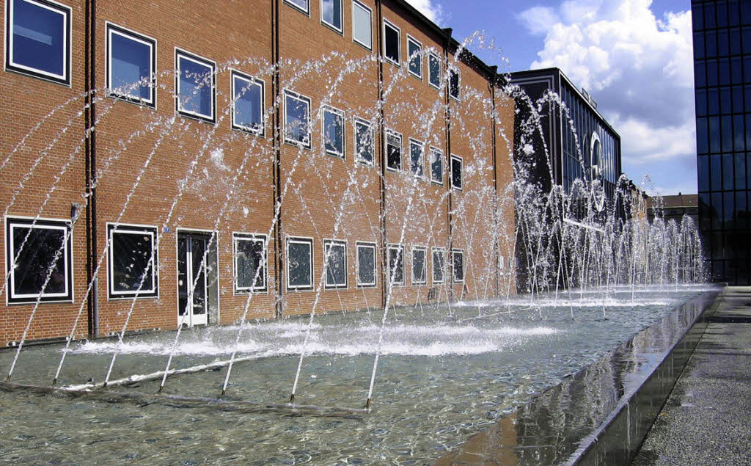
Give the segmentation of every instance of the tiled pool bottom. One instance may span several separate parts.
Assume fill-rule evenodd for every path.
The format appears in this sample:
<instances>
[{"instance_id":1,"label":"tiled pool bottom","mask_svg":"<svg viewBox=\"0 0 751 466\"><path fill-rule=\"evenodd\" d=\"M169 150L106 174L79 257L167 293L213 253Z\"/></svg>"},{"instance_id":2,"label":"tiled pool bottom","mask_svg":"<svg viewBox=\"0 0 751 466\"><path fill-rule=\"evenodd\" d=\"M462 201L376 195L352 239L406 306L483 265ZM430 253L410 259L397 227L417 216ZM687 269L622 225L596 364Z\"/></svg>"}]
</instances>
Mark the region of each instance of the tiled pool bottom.
<instances>
[{"instance_id":1,"label":"tiled pool bottom","mask_svg":"<svg viewBox=\"0 0 751 466\"><path fill-rule=\"evenodd\" d=\"M633 295L626 291L603 304L602 293L568 294L530 306L526 301L472 303L448 308L397 309L388 320L370 415L341 418L222 409L210 404L182 404L144 398L129 402L107 402L100 398L47 395L15 390L0 392L0 461L43 463L113 463L133 460L159 464L165 463L324 464L375 463L430 464L460 446L471 435L488 428L538 394L594 362L702 291L698 286L678 290L644 290ZM381 314L352 313L315 318L295 401L302 404L359 408L365 403L380 326ZM282 404L289 400L308 319L251 324L244 332L239 355L257 358L234 366L228 397L262 403ZM116 363L112 379L164 370L174 332L129 338ZM216 327L183 333L173 366L184 367L226 359L233 348L237 327ZM75 345L61 376L60 385L103 380L114 346L110 339ZM60 346L32 347L21 353L13 382L49 385L60 357ZM164 392L183 396L218 398L227 369L170 377ZM158 380L115 389L157 393ZM6 373L14 354L0 351L0 370ZM548 422L567 422L554 416Z\"/></svg>"}]
</instances>

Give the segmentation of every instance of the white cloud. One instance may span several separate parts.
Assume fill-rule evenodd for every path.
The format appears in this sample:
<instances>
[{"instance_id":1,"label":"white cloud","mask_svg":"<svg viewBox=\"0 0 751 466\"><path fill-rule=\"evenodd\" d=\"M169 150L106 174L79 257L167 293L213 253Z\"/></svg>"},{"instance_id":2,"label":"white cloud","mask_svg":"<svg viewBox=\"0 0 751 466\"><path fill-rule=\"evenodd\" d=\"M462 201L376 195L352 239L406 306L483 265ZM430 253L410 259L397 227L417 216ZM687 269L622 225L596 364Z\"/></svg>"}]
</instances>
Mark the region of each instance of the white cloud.
<instances>
[{"instance_id":1,"label":"white cloud","mask_svg":"<svg viewBox=\"0 0 751 466\"><path fill-rule=\"evenodd\" d=\"M436 24L440 25L443 20L443 7L435 0L407 0L411 5Z\"/></svg>"},{"instance_id":2,"label":"white cloud","mask_svg":"<svg viewBox=\"0 0 751 466\"><path fill-rule=\"evenodd\" d=\"M622 156L624 171L636 180L649 170L649 164L656 160L682 163L695 157L692 40L690 11L666 14L663 18L656 18L651 9L652 0L565 0L556 8L531 7L517 17L533 35L545 28L544 48L538 52L538 59L531 64L531 68L559 67L576 84L587 89L598 102L598 108L622 137ZM663 182L659 173L650 173L656 184L677 186L685 180L670 180L667 173Z\"/></svg>"}]
</instances>

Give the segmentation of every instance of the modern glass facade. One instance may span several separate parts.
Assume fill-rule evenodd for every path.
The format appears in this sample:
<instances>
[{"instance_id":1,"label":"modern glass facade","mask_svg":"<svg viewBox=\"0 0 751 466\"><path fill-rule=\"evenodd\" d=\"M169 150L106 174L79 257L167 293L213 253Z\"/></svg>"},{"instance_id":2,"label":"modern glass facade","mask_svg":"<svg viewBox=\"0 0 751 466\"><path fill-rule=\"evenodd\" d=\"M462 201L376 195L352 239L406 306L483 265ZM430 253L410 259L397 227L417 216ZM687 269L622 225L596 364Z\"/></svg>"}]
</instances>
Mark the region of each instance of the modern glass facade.
<instances>
[{"instance_id":1,"label":"modern glass facade","mask_svg":"<svg viewBox=\"0 0 751 466\"><path fill-rule=\"evenodd\" d=\"M699 222L713 280L739 285L751 285L749 246L751 242L750 190L751 186L751 0L692 0L695 83L698 185L699 197Z\"/></svg>"}]
</instances>

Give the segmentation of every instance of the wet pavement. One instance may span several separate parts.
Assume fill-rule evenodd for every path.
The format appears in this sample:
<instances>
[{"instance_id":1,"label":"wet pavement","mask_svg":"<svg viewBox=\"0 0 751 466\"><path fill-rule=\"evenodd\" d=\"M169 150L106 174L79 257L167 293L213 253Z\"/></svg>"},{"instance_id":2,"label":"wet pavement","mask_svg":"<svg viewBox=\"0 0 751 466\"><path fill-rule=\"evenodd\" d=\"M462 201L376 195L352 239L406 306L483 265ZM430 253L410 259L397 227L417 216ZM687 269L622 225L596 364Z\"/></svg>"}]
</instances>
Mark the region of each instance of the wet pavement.
<instances>
[{"instance_id":1,"label":"wet pavement","mask_svg":"<svg viewBox=\"0 0 751 466\"><path fill-rule=\"evenodd\" d=\"M724 292L714 314L707 317L709 322L695 350L653 426L632 465L671 465L706 464L751 465L751 287L727 287Z\"/></svg>"}]
</instances>

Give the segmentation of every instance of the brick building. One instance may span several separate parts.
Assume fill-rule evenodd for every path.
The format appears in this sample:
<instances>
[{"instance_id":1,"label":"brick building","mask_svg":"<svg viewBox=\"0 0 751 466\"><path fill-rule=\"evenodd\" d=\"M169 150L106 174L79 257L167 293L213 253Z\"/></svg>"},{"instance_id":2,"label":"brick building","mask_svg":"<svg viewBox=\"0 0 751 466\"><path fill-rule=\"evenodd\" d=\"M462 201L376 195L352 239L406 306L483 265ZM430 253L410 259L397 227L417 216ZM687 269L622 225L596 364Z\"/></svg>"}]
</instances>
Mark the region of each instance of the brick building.
<instances>
[{"instance_id":1,"label":"brick building","mask_svg":"<svg viewBox=\"0 0 751 466\"><path fill-rule=\"evenodd\" d=\"M0 345L15 344L28 328L28 340L67 337L104 336L116 332L233 323L243 318L264 318L504 295L515 288L510 266L515 233L511 159L514 102L499 89L497 71L461 49L460 44L402 0L250 0L117 2L108 0L4 0L4 69L0 76L2 135L0 139L0 205L4 206L5 299L0 310Z\"/></svg>"}]
</instances>

